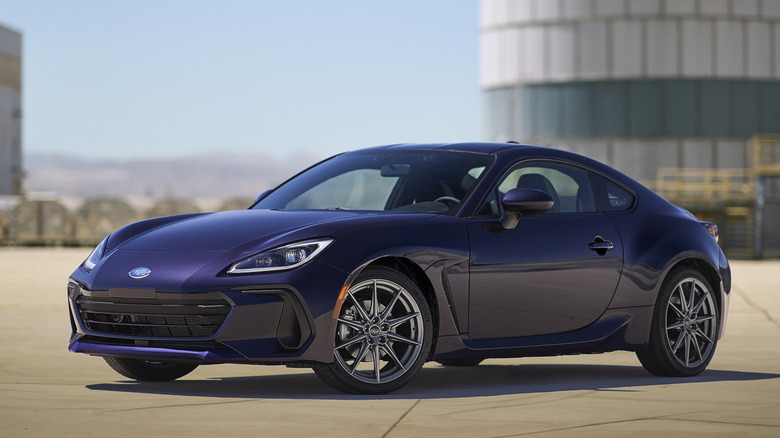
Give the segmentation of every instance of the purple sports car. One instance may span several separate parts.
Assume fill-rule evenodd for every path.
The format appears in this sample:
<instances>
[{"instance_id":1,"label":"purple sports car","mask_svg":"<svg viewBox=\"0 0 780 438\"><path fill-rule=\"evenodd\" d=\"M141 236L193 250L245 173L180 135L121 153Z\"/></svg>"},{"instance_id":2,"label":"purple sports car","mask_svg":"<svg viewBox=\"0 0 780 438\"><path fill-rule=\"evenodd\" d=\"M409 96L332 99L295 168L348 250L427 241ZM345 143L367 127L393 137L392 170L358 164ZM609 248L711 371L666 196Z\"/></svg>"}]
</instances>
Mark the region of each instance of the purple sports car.
<instances>
[{"instance_id":1,"label":"purple sports car","mask_svg":"<svg viewBox=\"0 0 780 438\"><path fill-rule=\"evenodd\" d=\"M411 381L427 360L450 366L475 366L486 358L532 356L631 350L650 373L666 376L694 376L705 370L723 333L729 304L730 269L718 244L716 224L702 222L616 170L582 156L550 148L502 143L392 145L343 153L316 164L263 195L247 210L162 217L130 224L108 235L72 274L68 286L72 331L69 350L102 357L117 372L132 379L158 381L180 378L202 364L236 363L311 367L326 383L341 391L374 394L396 391Z\"/></svg>"}]
</instances>

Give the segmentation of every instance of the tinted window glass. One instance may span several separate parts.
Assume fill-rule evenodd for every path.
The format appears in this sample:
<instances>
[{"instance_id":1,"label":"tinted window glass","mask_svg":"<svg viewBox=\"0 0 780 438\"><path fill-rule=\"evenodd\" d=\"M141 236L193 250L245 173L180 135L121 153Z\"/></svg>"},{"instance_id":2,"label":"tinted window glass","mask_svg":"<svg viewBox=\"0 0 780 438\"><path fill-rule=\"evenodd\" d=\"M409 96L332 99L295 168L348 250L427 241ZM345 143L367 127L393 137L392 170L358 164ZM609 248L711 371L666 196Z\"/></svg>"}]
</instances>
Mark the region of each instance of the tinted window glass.
<instances>
[{"instance_id":1,"label":"tinted window glass","mask_svg":"<svg viewBox=\"0 0 780 438\"><path fill-rule=\"evenodd\" d=\"M605 212L616 212L628 210L632 207L634 200L634 196L628 191L617 184L597 174L592 174L594 187L595 187L597 196L598 210Z\"/></svg>"},{"instance_id":2,"label":"tinted window glass","mask_svg":"<svg viewBox=\"0 0 780 438\"><path fill-rule=\"evenodd\" d=\"M379 211L385 210L425 212L454 214L492 161L491 155L445 151L377 150L343 154L325 161L296 176L273 191L253 207L257 209L304 209L308 210L343 209Z\"/></svg>"},{"instance_id":3,"label":"tinted window glass","mask_svg":"<svg viewBox=\"0 0 780 438\"><path fill-rule=\"evenodd\" d=\"M540 190L548 194L554 200L554 206L545 214L556 213L584 213L596 211L592 187L586 170L573 166L559 163L539 161L532 161L520 164L511 170L499 184L497 189L499 199L510 190L516 188L530 188ZM479 212L498 210L494 206L488 205ZM497 204L497 200L491 200L487 204Z\"/></svg>"},{"instance_id":4,"label":"tinted window glass","mask_svg":"<svg viewBox=\"0 0 780 438\"><path fill-rule=\"evenodd\" d=\"M325 209L337 206L341 208L348 209L382 210L399 177L381 177L379 169L360 169L338 175L308 190L287 203L286 209Z\"/></svg>"}]
</instances>

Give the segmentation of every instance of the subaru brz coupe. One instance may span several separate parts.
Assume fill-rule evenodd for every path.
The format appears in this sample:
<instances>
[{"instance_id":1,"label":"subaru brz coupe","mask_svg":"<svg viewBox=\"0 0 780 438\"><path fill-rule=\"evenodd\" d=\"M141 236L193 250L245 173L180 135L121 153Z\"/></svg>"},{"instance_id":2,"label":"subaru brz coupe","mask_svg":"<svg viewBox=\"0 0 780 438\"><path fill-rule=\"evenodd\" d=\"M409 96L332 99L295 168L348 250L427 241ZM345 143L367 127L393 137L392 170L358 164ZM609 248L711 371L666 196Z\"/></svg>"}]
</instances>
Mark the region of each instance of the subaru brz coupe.
<instances>
[{"instance_id":1,"label":"subaru brz coupe","mask_svg":"<svg viewBox=\"0 0 780 438\"><path fill-rule=\"evenodd\" d=\"M631 350L650 373L665 376L694 376L705 370L723 333L730 299L730 267L717 242L717 225L700 221L623 174L594 160L556 149L505 143L465 143L461 144L400 144L344 153L320 162L260 196L248 210L160 217L127 225L107 236L69 278L68 291L72 331L70 351L103 357L118 374L141 381L169 381L183 376L202 364L233 363L311 367L324 382L341 391L370 394L390 393L409 383L428 360L448 366L473 366L488 358L535 356Z\"/></svg>"}]
</instances>

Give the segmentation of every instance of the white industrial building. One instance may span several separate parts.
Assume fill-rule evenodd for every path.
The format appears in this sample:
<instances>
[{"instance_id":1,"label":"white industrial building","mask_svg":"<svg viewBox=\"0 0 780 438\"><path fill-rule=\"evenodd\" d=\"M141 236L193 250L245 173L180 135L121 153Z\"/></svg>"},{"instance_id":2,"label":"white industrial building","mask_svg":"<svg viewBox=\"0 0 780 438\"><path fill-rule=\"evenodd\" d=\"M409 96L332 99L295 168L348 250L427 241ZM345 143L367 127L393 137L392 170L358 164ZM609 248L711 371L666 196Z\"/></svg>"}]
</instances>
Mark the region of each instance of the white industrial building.
<instances>
[{"instance_id":1,"label":"white industrial building","mask_svg":"<svg viewBox=\"0 0 780 438\"><path fill-rule=\"evenodd\" d=\"M767 225L767 214L775 215L773 223L780 224L780 172L766 171L771 163L780 162L780 140L748 141L758 134L780 133L780 0L481 0L480 18L481 36L480 83L483 95L483 127L486 140L530 142L570 150L598 159L657 189L662 194L725 224L726 243L760 256L767 245L780 247L780 225ZM733 187L714 189L725 178ZM694 186L702 189L696 193L684 192ZM757 157L762 144L764 153Z\"/></svg>"},{"instance_id":2,"label":"white industrial building","mask_svg":"<svg viewBox=\"0 0 780 438\"><path fill-rule=\"evenodd\" d=\"M23 174L22 165L21 137L22 133L21 119L22 115L22 35L18 32L0 24L0 195L21 195Z\"/></svg>"}]
</instances>

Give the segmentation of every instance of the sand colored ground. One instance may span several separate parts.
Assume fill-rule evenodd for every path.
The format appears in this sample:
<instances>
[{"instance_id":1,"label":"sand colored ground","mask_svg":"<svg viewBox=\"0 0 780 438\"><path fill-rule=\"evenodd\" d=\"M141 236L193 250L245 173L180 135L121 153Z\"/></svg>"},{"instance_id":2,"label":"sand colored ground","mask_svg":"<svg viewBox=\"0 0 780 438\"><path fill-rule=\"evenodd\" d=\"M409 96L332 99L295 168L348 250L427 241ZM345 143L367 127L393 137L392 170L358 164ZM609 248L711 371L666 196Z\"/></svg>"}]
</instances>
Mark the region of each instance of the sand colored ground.
<instances>
[{"instance_id":1,"label":"sand colored ground","mask_svg":"<svg viewBox=\"0 0 780 438\"><path fill-rule=\"evenodd\" d=\"M0 258L0 437L123 437L212 436L311 437L318 436L373 437L644 436L780 436L780 262L733 262L734 287L727 331L708 370L698 377L684 379L658 378L645 373L632 353L620 352L606 354L543 358L489 360L476 368L454 369L428 364L413 383L392 395L367 397L339 394L320 382L310 370L278 367L226 365L203 366L179 381L166 383L134 383L113 372L101 359L67 352L69 331L65 287L68 275L86 257L89 249L2 249Z\"/></svg>"}]
</instances>

